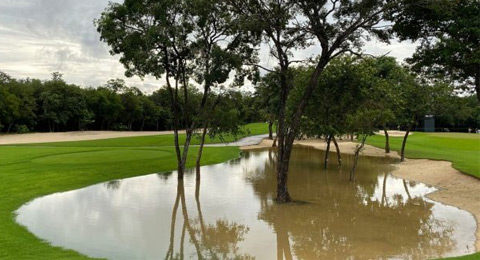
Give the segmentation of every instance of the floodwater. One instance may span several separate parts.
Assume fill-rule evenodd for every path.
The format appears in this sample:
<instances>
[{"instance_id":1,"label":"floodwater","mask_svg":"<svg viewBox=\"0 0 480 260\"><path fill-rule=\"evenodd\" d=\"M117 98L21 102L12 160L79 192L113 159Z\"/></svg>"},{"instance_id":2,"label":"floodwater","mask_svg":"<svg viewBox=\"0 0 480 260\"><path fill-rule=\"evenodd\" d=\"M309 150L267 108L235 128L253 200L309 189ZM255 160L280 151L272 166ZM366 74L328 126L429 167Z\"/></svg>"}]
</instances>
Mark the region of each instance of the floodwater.
<instances>
[{"instance_id":1,"label":"floodwater","mask_svg":"<svg viewBox=\"0 0 480 260\"><path fill-rule=\"evenodd\" d=\"M393 168L387 159L360 157L356 183L348 182L352 156L343 155L344 165L340 168L335 163L335 154L330 155L331 166L325 171L322 164L323 152L309 148L296 147L293 152L289 178L290 194L297 202L281 205L275 204L275 152L267 150L247 152L238 159L216 165L201 167L202 179L200 185L196 185L194 171L188 174L183 182L177 182L176 173L151 175L108 182L73 191L53 194L34 200L18 209L17 221L37 236L56 246L72 249L89 256L112 259L329 259L422 259L471 253L474 249L476 223L472 215L467 212L429 200L424 196L436 189L432 187L396 178L389 174Z\"/></svg>"}]
</instances>

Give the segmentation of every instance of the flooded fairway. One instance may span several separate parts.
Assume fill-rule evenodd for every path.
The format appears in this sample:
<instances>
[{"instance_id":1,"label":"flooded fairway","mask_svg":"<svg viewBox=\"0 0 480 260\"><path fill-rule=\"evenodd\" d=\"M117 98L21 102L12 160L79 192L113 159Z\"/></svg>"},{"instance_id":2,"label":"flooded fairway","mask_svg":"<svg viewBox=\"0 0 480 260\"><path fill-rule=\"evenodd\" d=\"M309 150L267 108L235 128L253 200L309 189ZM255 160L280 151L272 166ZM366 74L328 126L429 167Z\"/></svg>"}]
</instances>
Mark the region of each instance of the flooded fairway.
<instances>
[{"instance_id":1,"label":"flooded fairway","mask_svg":"<svg viewBox=\"0 0 480 260\"><path fill-rule=\"evenodd\" d=\"M342 168L335 164L333 154L328 170L323 170L323 152L310 148L296 147L292 154L289 179L289 187L294 203L279 205L274 202L276 182L275 173L275 151L267 150L246 152L238 159L216 165L202 167L202 182L197 186L194 171L186 175L183 182L177 181L176 174L156 174L114 181L68 192L54 194L33 200L18 210L17 221L37 236L55 245L74 250L91 257L114 259L365 259L422 259L466 254L474 252L476 221L468 212L427 199L425 195L436 190L423 184L406 181L391 176L391 161L381 158L362 157L359 163L356 183L348 182L352 156L344 155Z\"/></svg>"}]
</instances>

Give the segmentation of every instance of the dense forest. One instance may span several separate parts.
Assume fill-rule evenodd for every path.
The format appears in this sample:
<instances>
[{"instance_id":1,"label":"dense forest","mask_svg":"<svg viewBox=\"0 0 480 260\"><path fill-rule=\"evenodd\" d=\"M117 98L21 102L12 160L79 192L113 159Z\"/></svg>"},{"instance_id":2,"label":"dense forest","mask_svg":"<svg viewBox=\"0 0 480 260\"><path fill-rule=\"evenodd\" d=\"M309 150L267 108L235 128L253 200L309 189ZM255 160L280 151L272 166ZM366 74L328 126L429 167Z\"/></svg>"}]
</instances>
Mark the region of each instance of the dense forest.
<instances>
[{"instance_id":1,"label":"dense forest","mask_svg":"<svg viewBox=\"0 0 480 260\"><path fill-rule=\"evenodd\" d=\"M171 130L173 117L167 91L164 87L150 94L146 94L136 87L126 85L124 81L119 79L113 79L98 87L84 87L65 82L60 73L52 73L52 78L48 80L30 79L15 79L8 75L0 72L0 128L2 133L14 133L93 130L152 131ZM271 86L272 75L267 74L259 83L254 93L234 89L222 94L229 97L216 108L223 113L219 118L229 124L242 124L261 121L274 123L276 110L273 85ZM448 131L467 132L469 128L473 130L480 127L480 110L475 95L452 95L441 103L441 109L429 112L435 114L437 131ZM330 86L337 88L337 92L329 92L326 85L321 89L325 92L318 91L317 98L322 94L322 105L329 105L328 100L328 95L341 98L338 91L342 89L330 83ZM190 87L191 95L198 103L202 96L196 88ZM396 128L399 124L396 120L391 120L389 128ZM333 115L334 111L330 111L329 116L333 116L341 120L346 120L342 115ZM422 130L422 120L419 120L415 126L417 130ZM313 111L318 112L320 108L314 106ZM301 69L297 69L297 75L301 75ZM332 121L328 116L324 116L325 120ZM353 108L353 103L348 103L349 108ZM318 103L313 100L312 104Z\"/></svg>"},{"instance_id":2,"label":"dense forest","mask_svg":"<svg viewBox=\"0 0 480 260\"><path fill-rule=\"evenodd\" d=\"M172 111L165 88L160 89L148 95L133 86L127 86L123 80L115 79L108 81L105 85L94 88L90 87L84 87L65 82L60 73L53 73L51 80L27 79L15 79L4 73L0 73L0 130L5 133L47 132L90 130L158 131L172 129ZM229 96L218 105L218 114L222 111L224 121L234 120L239 124L263 120L254 107L255 98L251 93L232 90L221 95ZM198 102L201 97L197 89L190 87L190 97Z\"/></svg>"}]
</instances>

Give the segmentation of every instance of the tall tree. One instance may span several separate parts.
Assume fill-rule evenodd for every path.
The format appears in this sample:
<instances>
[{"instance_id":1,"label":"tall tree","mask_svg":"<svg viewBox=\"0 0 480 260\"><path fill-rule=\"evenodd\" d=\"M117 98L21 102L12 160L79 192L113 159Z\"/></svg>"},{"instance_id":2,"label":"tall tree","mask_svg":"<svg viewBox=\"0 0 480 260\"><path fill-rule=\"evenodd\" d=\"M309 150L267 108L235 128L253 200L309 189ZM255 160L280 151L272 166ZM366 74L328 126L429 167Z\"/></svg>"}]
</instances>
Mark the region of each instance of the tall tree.
<instances>
[{"instance_id":1,"label":"tall tree","mask_svg":"<svg viewBox=\"0 0 480 260\"><path fill-rule=\"evenodd\" d=\"M278 117L278 152L277 175L277 201L281 203L291 201L287 186L289 162L294 140L298 134L302 116L309 99L315 89L324 69L332 59L344 53L357 51L362 44L365 35L375 35L384 40L387 40L387 32L380 27L375 27L381 20L386 9L390 7L389 1L348 1L334 0L330 1L324 0L320 1L314 0L291 1L287 0L259 0L249 1L247 6L244 1L229 0L237 7L237 12L243 12L249 19L249 24L263 31L267 42L271 44L271 54L278 60L280 89L280 102ZM292 50L307 46L314 43L321 47L321 52L312 73L299 101L290 112L286 113L286 107L292 86L289 74L289 67L291 63Z\"/></svg>"},{"instance_id":2,"label":"tall tree","mask_svg":"<svg viewBox=\"0 0 480 260\"><path fill-rule=\"evenodd\" d=\"M476 0L403 0L396 10L391 13L390 17L394 22L392 29L401 40L420 40L420 44L412 58L408 60L416 70L433 74L435 76L443 76L457 81L460 87L472 87L480 103L480 14L480 1Z\"/></svg>"},{"instance_id":3,"label":"tall tree","mask_svg":"<svg viewBox=\"0 0 480 260\"><path fill-rule=\"evenodd\" d=\"M200 138L200 147L198 151L196 164L197 174L197 180L200 180L200 166L204 143L207 132L212 121L212 115L218 103L224 96L218 93L225 87L227 81L230 77L231 72L235 71L234 81L232 85L239 85L243 83L243 79L247 75L251 78L251 72L255 72L255 70L251 71L245 69L242 65L256 62L255 50L251 44L256 42L258 37L239 28L239 17L233 12L229 11L225 1L219 0L197 0L195 1L186 1L192 17L193 23L193 36L196 40L192 42L193 58L192 68L194 79L203 89L203 94L199 105L197 111L194 115L197 126L202 128Z\"/></svg>"},{"instance_id":4,"label":"tall tree","mask_svg":"<svg viewBox=\"0 0 480 260\"><path fill-rule=\"evenodd\" d=\"M111 54L121 54L120 62L124 64L127 76L137 75L141 77L148 75L158 78L165 77L173 115L174 138L178 168L178 178L182 180L192 136L197 128L201 127L206 130L204 119L208 113L206 106L212 87L224 83L232 70L242 71L242 62L250 57L254 50L248 47L248 35L236 29L233 16L223 4L223 1L211 0L199 0L195 1L177 0L156 1L152 0L139 1L131 0L126 0L123 4L111 3L96 22L102 40L108 43L111 48ZM191 79L203 85L203 95L198 106L192 104L189 94ZM182 150L179 143L180 113L183 116L186 134L186 138ZM245 74L240 72L236 75L240 77Z\"/></svg>"}]
</instances>

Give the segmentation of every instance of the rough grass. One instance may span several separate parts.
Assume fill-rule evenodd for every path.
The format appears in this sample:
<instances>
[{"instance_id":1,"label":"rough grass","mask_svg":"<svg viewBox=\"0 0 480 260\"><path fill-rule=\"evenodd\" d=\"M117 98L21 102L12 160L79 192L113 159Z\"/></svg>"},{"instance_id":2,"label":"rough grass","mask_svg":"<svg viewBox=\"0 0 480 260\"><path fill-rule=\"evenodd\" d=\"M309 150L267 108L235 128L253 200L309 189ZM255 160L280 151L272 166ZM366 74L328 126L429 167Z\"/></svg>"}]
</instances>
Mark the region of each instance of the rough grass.
<instances>
[{"instance_id":1,"label":"rough grass","mask_svg":"<svg viewBox=\"0 0 480 260\"><path fill-rule=\"evenodd\" d=\"M72 190L111 180L161 172L167 172L176 169L176 159L172 145L173 141L173 135L161 136L122 138L93 141L57 143L46 146L37 145L9 146L0 146L0 259L89 259L74 251L51 246L37 238L23 227L16 224L14 212L22 205L35 198L57 192ZM239 147L205 147L202 165L220 163L239 156ZM247 125L250 134L263 134L267 132L267 125L259 123ZM193 146L189 154L188 167L193 167L198 148ZM219 140L208 140L213 143Z\"/></svg>"},{"instance_id":2,"label":"rough grass","mask_svg":"<svg viewBox=\"0 0 480 260\"><path fill-rule=\"evenodd\" d=\"M408 158L416 158L452 161L453 167L464 173L480 179L480 134L454 133L428 133L416 132L408 137L406 146L405 155ZM385 141L385 136L376 135L367 139L367 143L384 149ZM391 137L390 140L391 149L400 152L403 137Z\"/></svg>"}]
</instances>

